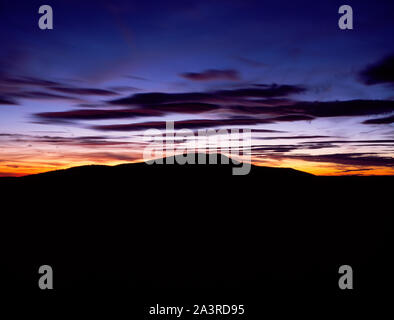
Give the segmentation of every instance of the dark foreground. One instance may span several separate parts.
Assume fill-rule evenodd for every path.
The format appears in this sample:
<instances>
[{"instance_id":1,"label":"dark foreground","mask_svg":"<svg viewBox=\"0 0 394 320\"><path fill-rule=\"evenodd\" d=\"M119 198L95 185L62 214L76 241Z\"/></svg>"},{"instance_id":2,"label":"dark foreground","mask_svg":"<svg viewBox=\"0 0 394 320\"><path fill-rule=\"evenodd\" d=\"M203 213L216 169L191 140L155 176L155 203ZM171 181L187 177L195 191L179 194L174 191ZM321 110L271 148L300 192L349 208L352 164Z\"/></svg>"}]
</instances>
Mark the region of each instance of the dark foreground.
<instances>
[{"instance_id":1,"label":"dark foreground","mask_svg":"<svg viewBox=\"0 0 394 320\"><path fill-rule=\"evenodd\" d=\"M241 319L264 318L268 309L273 309L277 314L309 311L316 302L329 305L331 311L340 306L352 308L363 299L385 297L392 292L393 268L392 256L393 206L392 195L393 177L317 177L293 170L255 167L248 176L232 176L229 165L160 165L133 164L113 167L91 166L14 179L0 179L2 206L1 218L2 256L0 264L2 279L1 290L9 297L17 299L37 299L38 306L55 305L62 310L72 310L77 304L89 312L97 312L109 308L111 313L126 311L137 319L149 318L147 311L149 306L159 304L192 306L196 304L245 304L246 314ZM54 273L54 291L38 289L38 267L45 264L52 266ZM340 290L338 286L340 265L351 265L354 273L354 290ZM185 315L183 318L215 319L218 317ZM170 316L157 319L176 318Z\"/></svg>"}]
</instances>

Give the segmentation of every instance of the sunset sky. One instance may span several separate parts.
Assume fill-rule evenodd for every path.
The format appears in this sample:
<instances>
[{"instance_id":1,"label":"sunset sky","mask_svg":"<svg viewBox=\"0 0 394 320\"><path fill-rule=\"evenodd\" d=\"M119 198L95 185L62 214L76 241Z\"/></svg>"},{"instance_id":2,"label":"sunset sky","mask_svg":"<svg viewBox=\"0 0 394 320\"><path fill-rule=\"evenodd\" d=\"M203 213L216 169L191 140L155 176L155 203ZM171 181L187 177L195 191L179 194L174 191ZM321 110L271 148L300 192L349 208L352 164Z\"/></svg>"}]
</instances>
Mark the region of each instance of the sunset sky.
<instances>
[{"instance_id":1,"label":"sunset sky","mask_svg":"<svg viewBox=\"0 0 394 320\"><path fill-rule=\"evenodd\" d=\"M141 160L144 146L142 135L145 129L163 127L163 121L175 120L175 129L233 128L253 130L252 153L253 164L293 168L321 175L361 174L394 174L394 1L232 0L133 1L129 0L6 1L0 0L0 176L17 176L87 164L116 164ZM54 15L54 30L40 30L38 26L38 7L44 4L52 5ZM354 17L354 30L338 29L338 8L344 4L352 5Z\"/></svg>"}]
</instances>

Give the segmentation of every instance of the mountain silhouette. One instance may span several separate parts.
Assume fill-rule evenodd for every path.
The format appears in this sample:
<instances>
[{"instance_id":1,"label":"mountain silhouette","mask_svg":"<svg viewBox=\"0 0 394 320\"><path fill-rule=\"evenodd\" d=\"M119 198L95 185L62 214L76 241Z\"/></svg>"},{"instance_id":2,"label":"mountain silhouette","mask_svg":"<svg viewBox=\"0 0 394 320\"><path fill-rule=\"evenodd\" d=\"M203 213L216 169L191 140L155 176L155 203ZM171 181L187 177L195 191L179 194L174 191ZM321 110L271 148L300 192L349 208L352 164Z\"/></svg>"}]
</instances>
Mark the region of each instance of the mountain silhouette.
<instances>
[{"instance_id":1,"label":"mountain silhouette","mask_svg":"<svg viewBox=\"0 0 394 320\"><path fill-rule=\"evenodd\" d=\"M176 174L180 173L195 174L210 174L210 173L231 175L231 169L234 167L241 167L241 164L234 164L231 158L220 154L207 155L207 154L196 153L191 155L196 163L190 164L178 164L174 156L153 160L164 165L155 164L149 165L144 162L128 164L123 164L114 166L96 165L89 165L74 167L68 169L58 170L22 177L23 180L27 181L31 179L62 178L82 178L87 177L92 178L101 176L105 178L130 174L134 177L151 173L146 170L150 171L154 170L154 174ZM251 174L262 175L272 177L310 177L314 175L290 168L280 168L251 165ZM199 164L197 159L201 157L207 161L203 164ZM210 155L218 162L214 164L209 163Z\"/></svg>"},{"instance_id":2,"label":"mountain silhouette","mask_svg":"<svg viewBox=\"0 0 394 320\"><path fill-rule=\"evenodd\" d=\"M250 173L244 176L233 176L231 164L181 165L175 163L171 165L137 163L112 166L85 166L16 178L0 179L0 188L4 205L2 242L7 244L3 254L2 271L19 277L8 277L2 288L16 287L36 291L36 279L32 276L41 264L50 264L57 272L57 288L74 290L76 287L94 291L139 289L144 293L162 289L168 293L181 288L189 293L207 288L225 291L231 288L250 290L264 286L273 292L284 287L288 290L336 290L339 265L350 264L357 270L363 290L375 289L381 284L371 281L370 273L386 274L391 271L389 238L391 233L392 217L388 212L391 205L393 177L320 177L292 169L252 166Z\"/></svg>"}]
</instances>

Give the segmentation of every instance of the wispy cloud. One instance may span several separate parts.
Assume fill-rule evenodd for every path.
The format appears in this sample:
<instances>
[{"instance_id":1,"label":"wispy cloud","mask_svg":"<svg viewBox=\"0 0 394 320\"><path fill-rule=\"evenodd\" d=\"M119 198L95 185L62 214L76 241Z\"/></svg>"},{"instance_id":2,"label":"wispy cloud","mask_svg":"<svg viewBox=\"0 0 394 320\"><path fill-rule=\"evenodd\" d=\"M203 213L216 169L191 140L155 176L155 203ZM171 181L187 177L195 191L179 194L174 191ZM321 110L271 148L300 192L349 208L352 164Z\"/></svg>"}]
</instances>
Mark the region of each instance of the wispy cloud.
<instances>
[{"instance_id":1,"label":"wispy cloud","mask_svg":"<svg viewBox=\"0 0 394 320\"><path fill-rule=\"evenodd\" d=\"M237 81L241 79L239 72L235 70L231 69L227 70L209 69L202 72L189 72L180 74L180 76L186 79L196 81L203 81L222 80L226 80Z\"/></svg>"},{"instance_id":2,"label":"wispy cloud","mask_svg":"<svg viewBox=\"0 0 394 320\"><path fill-rule=\"evenodd\" d=\"M386 57L375 63L368 66L360 72L360 78L362 82L368 85L381 84L394 84L394 54L393 54Z\"/></svg>"}]
</instances>

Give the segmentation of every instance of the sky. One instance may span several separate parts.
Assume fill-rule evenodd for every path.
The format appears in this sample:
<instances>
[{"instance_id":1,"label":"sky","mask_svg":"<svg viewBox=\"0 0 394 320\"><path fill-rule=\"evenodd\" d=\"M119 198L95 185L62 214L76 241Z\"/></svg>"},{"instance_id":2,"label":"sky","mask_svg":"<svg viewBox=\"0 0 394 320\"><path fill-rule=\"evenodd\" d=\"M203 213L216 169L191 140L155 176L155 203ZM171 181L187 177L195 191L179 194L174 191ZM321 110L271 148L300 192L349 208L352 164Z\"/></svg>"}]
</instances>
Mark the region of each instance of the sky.
<instances>
[{"instance_id":1,"label":"sky","mask_svg":"<svg viewBox=\"0 0 394 320\"><path fill-rule=\"evenodd\" d=\"M251 160L256 165L293 168L320 175L371 175L394 174L394 40L394 1L377 1L247 0L151 1L91 0L44 1L0 0L0 176L17 176L89 164L115 164L141 161L146 142L143 138L144 129L162 129L165 121L175 121L175 129L252 129ZM351 5L353 12L353 30L341 30L338 26L338 8L344 4ZM40 30L38 8L45 3L53 8L53 30Z\"/></svg>"}]
</instances>

